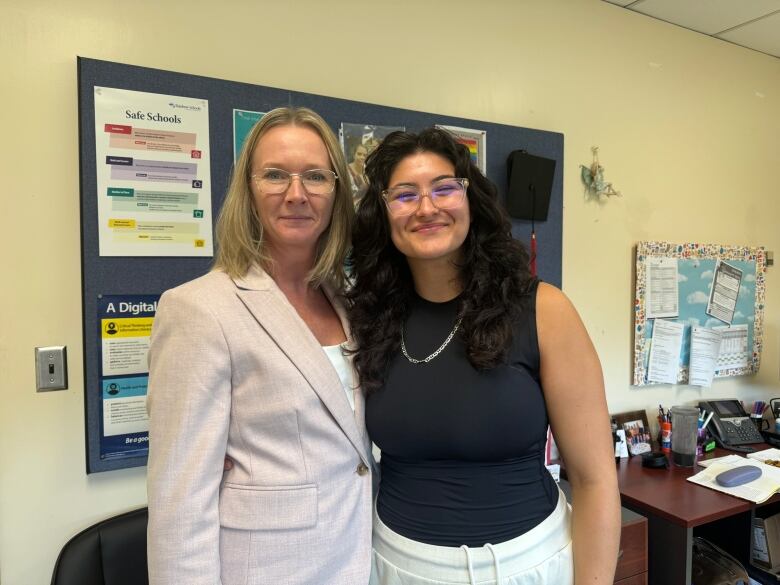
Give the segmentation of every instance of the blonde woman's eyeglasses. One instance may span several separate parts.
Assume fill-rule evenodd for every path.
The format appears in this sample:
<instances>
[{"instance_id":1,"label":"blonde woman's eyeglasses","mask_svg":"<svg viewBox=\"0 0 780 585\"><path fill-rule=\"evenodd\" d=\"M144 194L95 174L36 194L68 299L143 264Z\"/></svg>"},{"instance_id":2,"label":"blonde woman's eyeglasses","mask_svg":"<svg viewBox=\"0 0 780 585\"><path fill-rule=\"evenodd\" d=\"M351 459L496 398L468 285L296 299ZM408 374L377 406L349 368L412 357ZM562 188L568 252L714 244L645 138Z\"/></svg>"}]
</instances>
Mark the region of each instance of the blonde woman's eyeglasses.
<instances>
[{"instance_id":1,"label":"blonde woman's eyeglasses","mask_svg":"<svg viewBox=\"0 0 780 585\"><path fill-rule=\"evenodd\" d=\"M333 171L325 169L313 169L298 173L291 173L282 169L270 168L264 168L250 176L262 193L272 195L285 193L290 188L293 177L298 177L304 189L309 195L324 196L330 195L334 190L338 177Z\"/></svg>"}]
</instances>

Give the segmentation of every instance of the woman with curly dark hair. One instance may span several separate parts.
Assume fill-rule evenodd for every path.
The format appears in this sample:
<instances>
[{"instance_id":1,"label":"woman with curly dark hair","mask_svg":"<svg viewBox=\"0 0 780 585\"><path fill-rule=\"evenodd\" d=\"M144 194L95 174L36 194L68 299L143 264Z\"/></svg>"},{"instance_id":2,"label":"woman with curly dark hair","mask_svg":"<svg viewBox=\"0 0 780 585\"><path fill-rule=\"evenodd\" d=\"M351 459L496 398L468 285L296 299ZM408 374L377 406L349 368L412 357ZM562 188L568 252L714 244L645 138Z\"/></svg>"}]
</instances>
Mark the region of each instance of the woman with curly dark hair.
<instances>
[{"instance_id":1,"label":"woman with curly dark hair","mask_svg":"<svg viewBox=\"0 0 780 585\"><path fill-rule=\"evenodd\" d=\"M366 398L366 424L373 440L381 450L381 482L375 510L372 584L492 583L531 584L612 583L619 540L619 503L609 423L599 360L578 314L560 289L538 282L528 271L528 256L521 244L512 238L510 222L497 202L496 189L470 160L468 151L443 130L429 129L417 134L391 133L367 160L368 189L359 206L353 241L353 285L348 301L355 348L354 360ZM571 508L543 464L547 424L551 425L566 464L573 495Z\"/></svg>"}]
</instances>

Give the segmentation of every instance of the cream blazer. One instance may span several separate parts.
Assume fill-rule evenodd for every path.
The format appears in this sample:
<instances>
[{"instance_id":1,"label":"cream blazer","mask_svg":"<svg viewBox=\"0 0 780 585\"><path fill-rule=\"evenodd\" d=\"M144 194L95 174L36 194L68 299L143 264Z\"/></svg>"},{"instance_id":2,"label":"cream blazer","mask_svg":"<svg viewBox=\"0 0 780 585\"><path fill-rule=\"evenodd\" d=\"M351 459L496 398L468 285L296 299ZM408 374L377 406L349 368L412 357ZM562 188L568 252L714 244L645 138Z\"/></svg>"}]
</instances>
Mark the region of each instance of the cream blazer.
<instances>
[{"instance_id":1,"label":"cream blazer","mask_svg":"<svg viewBox=\"0 0 780 585\"><path fill-rule=\"evenodd\" d=\"M148 469L148 556L150 585L366 585L370 570L373 459L364 425L364 401L358 390L353 413L337 374L320 345L271 277L255 266L243 279L233 279L218 270L164 293L159 303L151 338L148 398L150 446ZM331 290L326 292L350 337L343 306ZM233 469L222 473L225 454L234 461Z\"/></svg>"}]
</instances>

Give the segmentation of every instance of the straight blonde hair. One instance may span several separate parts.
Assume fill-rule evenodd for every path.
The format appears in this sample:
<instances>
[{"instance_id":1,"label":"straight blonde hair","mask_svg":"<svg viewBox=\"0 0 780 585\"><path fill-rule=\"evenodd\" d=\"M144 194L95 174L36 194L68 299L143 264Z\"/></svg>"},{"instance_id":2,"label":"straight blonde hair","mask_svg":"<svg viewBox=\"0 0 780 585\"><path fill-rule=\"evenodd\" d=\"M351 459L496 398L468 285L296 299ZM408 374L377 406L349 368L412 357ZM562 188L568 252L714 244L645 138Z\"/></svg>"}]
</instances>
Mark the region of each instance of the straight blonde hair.
<instances>
[{"instance_id":1,"label":"straight blonde hair","mask_svg":"<svg viewBox=\"0 0 780 585\"><path fill-rule=\"evenodd\" d=\"M319 239L314 266L306 282L316 287L327 283L341 291L346 281L344 262L351 243L351 231L354 212L349 177L343 153L335 135L326 122L314 111L301 107L279 107L265 114L250 131L233 169L229 186L216 225L217 252L214 263L214 269L222 270L232 277L239 278L245 276L253 264L257 263L268 272L272 272L272 260L263 241L263 228L253 202L253 195L250 188L251 159L258 142L267 131L278 126L306 126L316 131L323 141L328 152L331 164L337 177L331 221Z\"/></svg>"}]
</instances>

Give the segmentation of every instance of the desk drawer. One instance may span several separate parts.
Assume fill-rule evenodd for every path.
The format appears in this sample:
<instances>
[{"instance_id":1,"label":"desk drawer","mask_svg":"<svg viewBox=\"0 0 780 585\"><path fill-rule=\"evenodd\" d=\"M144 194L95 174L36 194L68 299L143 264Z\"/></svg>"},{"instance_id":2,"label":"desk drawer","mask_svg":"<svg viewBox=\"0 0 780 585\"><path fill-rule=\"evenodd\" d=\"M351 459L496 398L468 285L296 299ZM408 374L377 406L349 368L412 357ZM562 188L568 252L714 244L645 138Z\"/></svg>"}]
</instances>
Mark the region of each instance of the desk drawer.
<instances>
[{"instance_id":1,"label":"desk drawer","mask_svg":"<svg viewBox=\"0 0 780 585\"><path fill-rule=\"evenodd\" d=\"M624 519L621 532L620 549L621 553L617 565L614 582L624 585L623 580L647 572L647 520L643 517L637 515L629 520ZM639 581L627 580L625 585L634 585L634 583L642 583L646 581Z\"/></svg>"}]
</instances>

